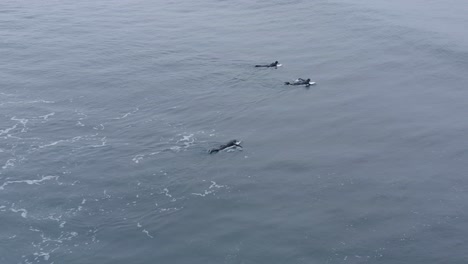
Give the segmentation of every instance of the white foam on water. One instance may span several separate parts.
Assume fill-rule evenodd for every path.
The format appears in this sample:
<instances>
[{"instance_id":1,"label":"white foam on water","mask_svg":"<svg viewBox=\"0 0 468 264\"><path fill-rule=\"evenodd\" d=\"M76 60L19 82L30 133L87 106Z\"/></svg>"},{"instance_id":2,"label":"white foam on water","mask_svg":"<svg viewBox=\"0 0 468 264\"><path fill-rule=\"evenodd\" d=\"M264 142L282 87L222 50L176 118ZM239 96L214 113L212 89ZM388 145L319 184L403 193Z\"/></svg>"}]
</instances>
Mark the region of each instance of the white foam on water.
<instances>
[{"instance_id":1,"label":"white foam on water","mask_svg":"<svg viewBox=\"0 0 468 264\"><path fill-rule=\"evenodd\" d=\"M81 203L83 206L86 202L86 199L84 197Z\"/></svg>"},{"instance_id":2,"label":"white foam on water","mask_svg":"<svg viewBox=\"0 0 468 264\"><path fill-rule=\"evenodd\" d=\"M173 212L181 210L183 207L179 208L173 207L175 208L162 208L158 211L161 212L168 212L175 211Z\"/></svg>"},{"instance_id":3,"label":"white foam on water","mask_svg":"<svg viewBox=\"0 0 468 264\"><path fill-rule=\"evenodd\" d=\"M39 100L35 100L31 101L12 101L1 103L0 102L0 106L7 104L28 104L41 103L50 104L55 103L55 101Z\"/></svg>"},{"instance_id":4,"label":"white foam on water","mask_svg":"<svg viewBox=\"0 0 468 264\"><path fill-rule=\"evenodd\" d=\"M26 124L27 124L29 120L27 119L16 118L15 116L11 118L11 120L16 121L18 121L23 127L21 131L21 133L23 133L27 131L27 129Z\"/></svg>"},{"instance_id":5,"label":"white foam on water","mask_svg":"<svg viewBox=\"0 0 468 264\"><path fill-rule=\"evenodd\" d=\"M101 137L101 144L99 145L92 145L91 147L95 148L100 147L106 146L107 141L107 137L103 137L102 139Z\"/></svg>"},{"instance_id":6,"label":"white foam on water","mask_svg":"<svg viewBox=\"0 0 468 264\"><path fill-rule=\"evenodd\" d=\"M55 141L51 143L43 145L38 146L39 149L41 149L49 147L54 146L61 143L74 143L81 140L87 140L92 139L99 135L98 133L95 134L79 136L74 137L70 139L66 139ZM100 146L102 145L97 145Z\"/></svg>"},{"instance_id":7,"label":"white foam on water","mask_svg":"<svg viewBox=\"0 0 468 264\"><path fill-rule=\"evenodd\" d=\"M216 188L223 188L227 186L223 185L218 185L216 182L212 181L210 182L212 183L209 187L209 189Z\"/></svg>"},{"instance_id":8,"label":"white foam on water","mask_svg":"<svg viewBox=\"0 0 468 264\"><path fill-rule=\"evenodd\" d=\"M143 159L145 155L143 154L139 154L135 156L134 156L132 160L133 162L138 163Z\"/></svg>"},{"instance_id":9,"label":"white foam on water","mask_svg":"<svg viewBox=\"0 0 468 264\"><path fill-rule=\"evenodd\" d=\"M48 120L48 118L55 115L55 112L54 112L41 116L38 117L41 118L44 120Z\"/></svg>"},{"instance_id":10,"label":"white foam on water","mask_svg":"<svg viewBox=\"0 0 468 264\"><path fill-rule=\"evenodd\" d=\"M148 237L153 238L155 238L149 234L149 232L145 229L143 229L142 232L146 234Z\"/></svg>"},{"instance_id":11,"label":"white foam on water","mask_svg":"<svg viewBox=\"0 0 468 264\"><path fill-rule=\"evenodd\" d=\"M87 118L88 116L85 114L81 112L80 112L76 109L75 108L75 113L80 116L79 120L82 120Z\"/></svg>"},{"instance_id":12,"label":"white foam on water","mask_svg":"<svg viewBox=\"0 0 468 264\"><path fill-rule=\"evenodd\" d=\"M191 134L187 135L181 135L182 137L182 139L177 140L176 143L178 143L182 142L184 144L185 148L187 148L191 146L195 141L194 134Z\"/></svg>"},{"instance_id":13,"label":"white foam on water","mask_svg":"<svg viewBox=\"0 0 468 264\"><path fill-rule=\"evenodd\" d=\"M5 164L6 165L2 166L2 169L6 169L10 167L14 167L15 165L16 158L11 158L13 159L8 159ZM1 190L1 186L0 188Z\"/></svg>"},{"instance_id":14,"label":"white foam on water","mask_svg":"<svg viewBox=\"0 0 468 264\"><path fill-rule=\"evenodd\" d=\"M99 124L99 128L98 126L93 127L94 130L104 130L105 128L106 127L102 124Z\"/></svg>"},{"instance_id":15,"label":"white foam on water","mask_svg":"<svg viewBox=\"0 0 468 264\"><path fill-rule=\"evenodd\" d=\"M170 148L172 150L176 152L178 152L182 149L181 148L180 146L174 146Z\"/></svg>"},{"instance_id":16,"label":"white foam on water","mask_svg":"<svg viewBox=\"0 0 468 264\"><path fill-rule=\"evenodd\" d=\"M52 146L54 146L62 142L67 142L67 140L59 140L48 144L39 146L40 149Z\"/></svg>"},{"instance_id":17,"label":"white foam on water","mask_svg":"<svg viewBox=\"0 0 468 264\"><path fill-rule=\"evenodd\" d=\"M137 226L137 227L141 228L142 226L138 221Z\"/></svg>"},{"instance_id":18,"label":"white foam on water","mask_svg":"<svg viewBox=\"0 0 468 264\"><path fill-rule=\"evenodd\" d=\"M169 201L174 202L178 200L172 196L169 192L170 191L166 188L164 188L162 194L166 194L164 195L168 197L169 198L171 198L171 200Z\"/></svg>"},{"instance_id":19,"label":"white foam on water","mask_svg":"<svg viewBox=\"0 0 468 264\"><path fill-rule=\"evenodd\" d=\"M220 185L213 181L211 181L211 185L209 186L207 190L205 190L201 193L192 193L192 195L204 197L211 194L216 192L216 189L224 188L227 186L223 185Z\"/></svg>"},{"instance_id":20,"label":"white foam on water","mask_svg":"<svg viewBox=\"0 0 468 264\"><path fill-rule=\"evenodd\" d=\"M10 211L17 213L17 212L21 212L21 216L24 218L27 218L27 213L28 213L26 209L18 209L10 208Z\"/></svg>"},{"instance_id":21,"label":"white foam on water","mask_svg":"<svg viewBox=\"0 0 468 264\"><path fill-rule=\"evenodd\" d=\"M15 124L15 125L9 128L3 129L5 130L0 130L0 135L8 134L9 132L15 129L16 129L18 124Z\"/></svg>"},{"instance_id":22,"label":"white foam on water","mask_svg":"<svg viewBox=\"0 0 468 264\"><path fill-rule=\"evenodd\" d=\"M172 198L172 195L170 194L168 189L166 188L163 189L163 195L164 193L167 197Z\"/></svg>"},{"instance_id":23,"label":"white foam on water","mask_svg":"<svg viewBox=\"0 0 468 264\"><path fill-rule=\"evenodd\" d=\"M37 243L33 242L30 244L37 250L33 254L32 252L33 260L23 254L22 258L28 263L30 263L26 261L32 261L36 263L42 262L41 259L48 261L52 253L53 253L62 247L67 245L66 241L71 241L78 236L78 233L73 231L71 232L60 232L59 236L54 238L46 236L46 235L43 231L30 227L29 230L40 233L41 241ZM73 245L77 247L77 244ZM71 253L71 250L67 251Z\"/></svg>"},{"instance_id":24,"label":"white foam on water","mask_svg":"<svg viewBox=\"0 0 468 264\"><path fill-rule=\"evenodd\" d=\"M198 196L204 197L214 192L214 191L205 190L203 193L191 193L193 194L191 195Z\"/></svg>"},{"instance_id":25,"label":"white foam on water","mask_svg":"<svg viewBox=\"0 0 468 264\"><path fill-rule=\"evenodd\" d=\"M43 176L41 179L37 180L25 180L11 181L7 181L3 183L0 187L0 190L4 190L4 188L8 185L18 183L25 183L29 185L38 185L42 182L55 179L56 180L58 180L59 176L52 176L48 175L50 176Z\"/></svg>"},{"instance_id":26,"label":"white foam on water","mask_svg":"<svg viewBox=\"0 0 468 264\"><path fill-rule=\"evenodd\" d=\"M46 261L49 260L50 256L50 253L44 252L38 252L40 253L35 253L32 255L39 257L44 257L42 258Z\"/></svg>"},{"instance_id":27,"label":"white foam on water","mask_svg":"<svg viewBox=\"0 0 468 264\"><path fill-rule=\"evenodd\" d=\"M30 231L37 232L42 232L40 230L36 229L31 226L29 228Z\"/></svg>"},{"instance_id":28,"label":"white foam on water","mask_svg":"<svg viewBox=\"0 0 468 264\"><path fill-rule=\"evenodd\" d=\"M139 162L143 160L145 156L151 156L156 155L162 152L158 151L157 152L153 152L148 154L139 154L135 155L132 159L132 161L138 164Z\"/></svg>"},{"instance_id":29,"label":"white foam on water","mask_svg":"<svg viewBox=\"0 0 468 264\"><path fill-rule=\"evenodd\" d=\"M122 116L115 118L111 118L114 120L124 119L125 118L139 111L139 108L137 107L136 106L135 110L124 114Z\"/></svg>"},{"instance_id":30,"label":"white foam on water","mask_svg":"<svg viewBox=\"0 0 468 264\"><path fill-rule=\"evenodd\" d=\"M81 112L76 109L75 108L75 112L79 117L76 124L74 125L78 126L82 126L81 127L85 126L81 121L87 118L88 116L85 114Z\"/></svg>"}]
</instances>

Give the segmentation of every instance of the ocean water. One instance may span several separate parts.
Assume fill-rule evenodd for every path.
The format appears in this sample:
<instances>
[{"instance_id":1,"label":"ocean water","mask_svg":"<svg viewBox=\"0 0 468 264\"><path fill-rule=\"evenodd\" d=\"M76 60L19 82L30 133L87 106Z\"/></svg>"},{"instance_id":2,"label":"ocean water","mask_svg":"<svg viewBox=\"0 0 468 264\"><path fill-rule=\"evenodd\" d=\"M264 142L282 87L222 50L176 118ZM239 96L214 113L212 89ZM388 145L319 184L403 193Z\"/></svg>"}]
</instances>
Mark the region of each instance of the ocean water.
<instances>
[{"instance_id":1,"label":"ocean water","mask_svg":"<svg viewBox=\"0 0 468 264\"><path fill-rule=\"evenodd\" d=\"M35 263L122 263L223 263L227 264L372 263L393 264L468 263L468 118L468 6L464 0L392 0L176 1L144 0L24 1L2 0L0 9L0 264ZM242 140L243 149L210 155L206 151L232 139ZM318 84L307 88L282 84L297 78L310 78ZM252 66L277 60L284 65L277 69L259 69Z\"/></svg>"}]
</instances>

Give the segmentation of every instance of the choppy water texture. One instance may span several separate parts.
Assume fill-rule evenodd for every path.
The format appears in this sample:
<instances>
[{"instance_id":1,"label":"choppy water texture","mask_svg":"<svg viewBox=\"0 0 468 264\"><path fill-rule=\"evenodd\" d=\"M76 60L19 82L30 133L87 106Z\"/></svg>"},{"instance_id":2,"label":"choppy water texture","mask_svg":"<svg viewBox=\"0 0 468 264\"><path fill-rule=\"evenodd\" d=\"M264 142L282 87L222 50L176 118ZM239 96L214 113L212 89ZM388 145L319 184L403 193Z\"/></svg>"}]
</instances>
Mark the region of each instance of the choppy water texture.
<instances>
[{"instance_id":1,"label":"choppy water texture","mask_svg":"<svg viewBox=\"0 0 468 264\"><path fill-rule=\"evenodd\" d=\"M0 8L0 263L137 263L241 263L245 264L342 263L468 263L468 161L467 125L468 99L468 6L464 0L430 1L377 0L203 1L31 1L2 0ZM207 155L206 150L232 139L242 139L244 150ZM312 79L318 83L309 89L282 85L299 77ZM259 69L251 66L278 60L285 66L278 69Z\"/></svg>"}]
</instances>

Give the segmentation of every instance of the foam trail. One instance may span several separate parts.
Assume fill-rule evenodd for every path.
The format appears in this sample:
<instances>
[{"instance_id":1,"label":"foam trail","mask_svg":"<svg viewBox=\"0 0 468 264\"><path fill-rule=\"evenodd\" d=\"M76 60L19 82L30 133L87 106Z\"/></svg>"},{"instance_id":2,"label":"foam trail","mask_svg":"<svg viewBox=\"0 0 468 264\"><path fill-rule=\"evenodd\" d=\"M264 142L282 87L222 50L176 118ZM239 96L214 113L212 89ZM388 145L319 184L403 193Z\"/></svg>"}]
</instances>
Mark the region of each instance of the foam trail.
<instances>
[{"instance_id":1,"label":"foam trail","mask_svg":"<svg viewBox=\"0 0 468 264\"><path fill-rule=\"evenodd\" d=\"M0 135L3 135L8 133L12 130L16 129L16 128L18 124L15 124L13 127L7 128L3 130L0 130Z\"/></svg>"},{"instance_id":2,"label":"foam trail","mask_svg":"<svg viewBox=\"0 0 468 264\"><path fill-rule=\"evenodd\" d=\"M37 180L27 180L11 181L7 181L0 186L0 190L4 190L5 186L16 183L25 183L29 185L33 185L33 184L37 185L42 182L45 181L54 179L56 180L60 177L58 176L43 176L41 179Z\"/></svg>"},{"instance_id":3,"label":"foam trail","mask_svg":"<svg viewBox=\"0 0 468 264\"><path fill-rule=\"evenodd\" d=\"M131 115L139 111L139 109L137 106L134 111L126 113L121 116L116 118L111 118L115 120L123 119L129 116L130 115Z\"/></svg>"},{"instance_id":4,"label":"foam trail","mask_svg":"<svg viewBox=\"0 0 468 264\"><path fill-rule=\"evenodd\" d=\"M17 212L21 212L21 216L24 218L27 218L27 213L28 213L26 209L18 209L10 208L11 211L17 213Z\"/></svg>"},{"instance_id":5,"label":"foam trail","mask_svg":"<svg viewBox=\"0 0 468 264\"><path fill-rule=\"evenodd\" d=\"M26 125L29 120L27 119L22 119L16 118L15 116L10 119L14 121L19 121L23 126L22 130L21 131L22 133L26 132Z\"/></svg>"},{"instance_id":6,"label":"foam trail","mask_svg":"<svg viewBox=\"0 0 468 264\"><path fill-rule=\"evenodd\" d=\"M214 188L218 189L226 187L225 185L218 185L216 182L212 181L211 180L211 184L208 189L209 190L204 190L204 192L202 193L192 193L192 195L204 197L215 192Z\"/></svg>"},{"instance_id":7,"label":"foam trail","mask_svg":"<svg viewBox=\"0 0 468 264\"><path fill-rule=\"evenodd\" d=\"M149 234L149 232L145 229L143 229L142 232L146 234L148 237L153 238L155 238Z\"/></svg>"},{"instance_id":8,"label":"foam trail","mask_svg":"<svg viewBox=\"0 0 468 264\"><path fill-rule=\"evenodd\" d=\"M33 101L15 101L17 102L12 101L1 103L0 102L0 106L7 104L29 104L38 103L42 103L51 104L56 102L54 101L39 100L35 100Z\"/></svg>"},{"instance_id":9,"label":"foam trail","mask_svg":"<svg viewBox=\"0 0 468 264\"><path fill-rule=\"evenodd\" d=\"M49 120L47 119L51 116L54 116L55 114L55 112L54 112L41 116L38 117L41 118L44 120Z\"/></svg>"}]
</instances>

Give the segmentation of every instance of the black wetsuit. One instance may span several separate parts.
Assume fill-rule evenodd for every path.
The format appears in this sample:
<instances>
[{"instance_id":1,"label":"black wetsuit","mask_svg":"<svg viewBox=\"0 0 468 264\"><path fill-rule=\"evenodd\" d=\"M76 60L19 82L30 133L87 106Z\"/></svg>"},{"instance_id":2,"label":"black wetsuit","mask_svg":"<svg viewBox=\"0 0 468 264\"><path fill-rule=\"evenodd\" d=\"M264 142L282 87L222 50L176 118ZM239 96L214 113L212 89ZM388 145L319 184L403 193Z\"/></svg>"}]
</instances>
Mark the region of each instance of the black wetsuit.
<instances>
[{"instance_id":1,"label":"black wetsuit","mask_svg":"<svg viewBox=\"0 0 468 264\"><path fill-rule=\"evenodd\" d=\"M279 63L280 62L276 61L275 62L268 65L255 65L255 67L277 67Z\"/></svg>"},{"instance_id":2,"label":"black wetsuit","mask_svg":"<svg viewBox=\"0 0 468 264\"><path fill-rule=\"evenodd\" d=\"M237 140L232 140L227 143L217 148L210 149L209 152L210 154L219 152L219 151L232 147L241 147L240 144L241 143Z\"/></svg>"}]
</instances>

